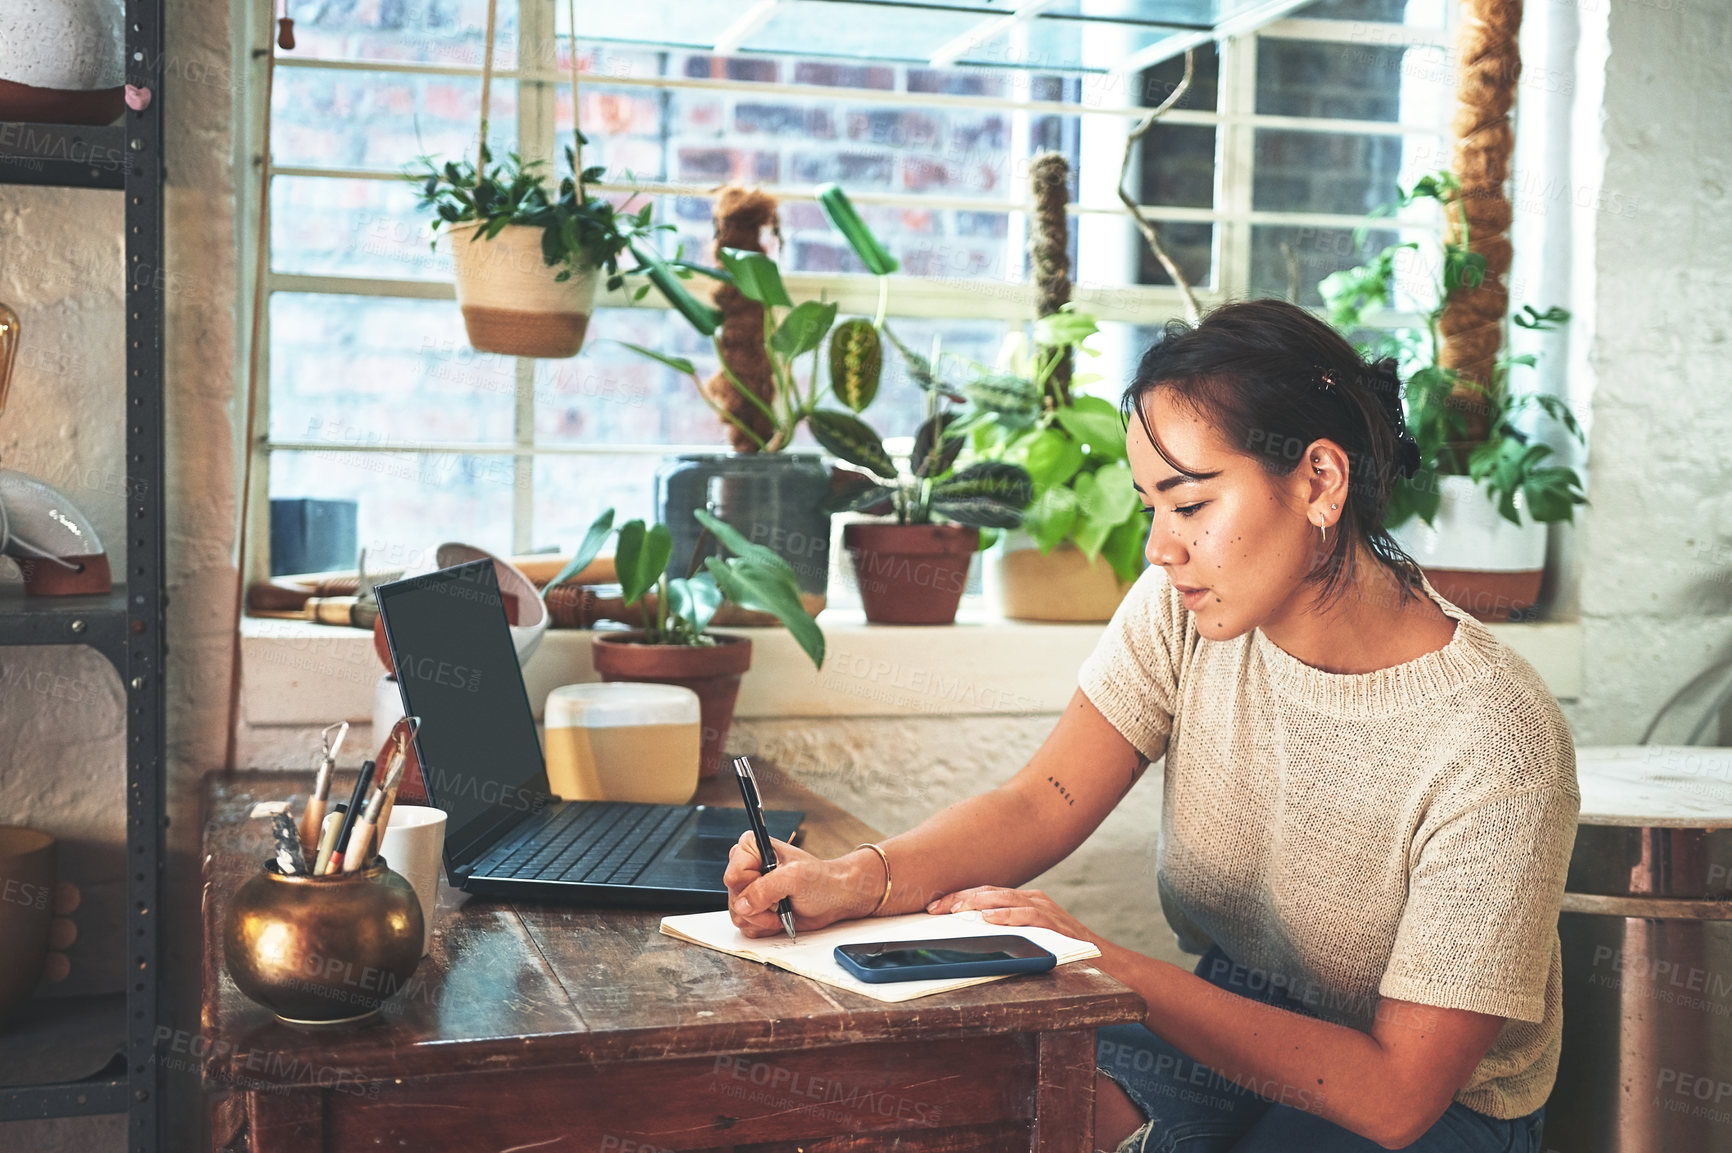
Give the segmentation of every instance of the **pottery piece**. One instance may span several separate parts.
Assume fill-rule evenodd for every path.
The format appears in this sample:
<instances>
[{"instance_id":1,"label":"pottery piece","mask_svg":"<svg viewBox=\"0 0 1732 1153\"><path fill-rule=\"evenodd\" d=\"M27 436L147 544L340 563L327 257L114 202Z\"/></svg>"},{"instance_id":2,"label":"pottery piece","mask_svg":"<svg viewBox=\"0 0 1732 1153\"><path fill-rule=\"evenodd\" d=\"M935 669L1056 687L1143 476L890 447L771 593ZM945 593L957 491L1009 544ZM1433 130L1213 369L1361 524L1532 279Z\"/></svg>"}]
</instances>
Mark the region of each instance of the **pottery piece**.
<instances>
[{"instance_id":1,"label":"pottery piece","mask_svg":"<svg viewBox=\"0 0 1732 1153\"><path fill-rule=\"evenodd\" d=\"M0 121L14 121L98 125L111 123L124 112L124 32L125 6L123 0L9 0L0 6Z\"/></svg>"},{"instance_id":2,"label":"pottery piece","mask_svg":"<svg viewBox=\"0 0 1732 1153\"><path fill-rule=\"evenodd\" d=\"M700 780L716 776L736 704L741 677L751 666L751 641L747 638L723 634L709 634L717 644L695 646L646 644L641 630L596 633L592 649L592 663L604 681L638 681L682 686L695 692L699 698L702 736L699 766Z\"/></svg>"},{"instance_id":3,"label":"pottery piece","mask_svg":"<svg viewBox=\"0 0 1732 1153\"><path fill-rule=\"evenodd\" d=\"M42 975L48 949L49 929L53 908L53 892L57 878L57 843L52 836L38 830L15 826L0 826L0 1024L28 1000Z\"/></svg>"}]
</instances>

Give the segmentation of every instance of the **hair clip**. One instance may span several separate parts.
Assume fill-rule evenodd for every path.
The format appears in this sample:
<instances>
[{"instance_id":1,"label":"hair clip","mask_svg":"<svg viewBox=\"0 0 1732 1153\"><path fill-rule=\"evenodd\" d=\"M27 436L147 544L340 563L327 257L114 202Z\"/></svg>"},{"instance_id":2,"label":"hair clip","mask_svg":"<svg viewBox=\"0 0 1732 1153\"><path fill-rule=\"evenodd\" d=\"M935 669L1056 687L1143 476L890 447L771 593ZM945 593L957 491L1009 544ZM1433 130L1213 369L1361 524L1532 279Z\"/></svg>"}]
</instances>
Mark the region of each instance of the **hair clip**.
<instances>
[{"instance_id":1,"label":"hair clip","mask_svg":"<svg viewBox=\"0 0 1732 1153\"><path fill-rule=\"evenodd\" d=\"M1331 370L1317 366L1313 366L1314 370L1318 375L1318 380L1314 386L1329 390L1333 390L1339 387L1335 373Z\"/></svg>"}]
</instances>

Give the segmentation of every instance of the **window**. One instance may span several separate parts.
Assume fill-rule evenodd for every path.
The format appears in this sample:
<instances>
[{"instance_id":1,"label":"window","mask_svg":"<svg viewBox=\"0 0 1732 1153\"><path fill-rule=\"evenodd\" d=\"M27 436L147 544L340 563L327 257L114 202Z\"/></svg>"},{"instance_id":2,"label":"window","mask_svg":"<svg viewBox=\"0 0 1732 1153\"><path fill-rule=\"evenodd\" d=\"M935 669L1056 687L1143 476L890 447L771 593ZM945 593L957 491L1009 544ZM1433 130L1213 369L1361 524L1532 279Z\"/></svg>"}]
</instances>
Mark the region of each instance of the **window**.
<instances>
[{"instance_id":1,"label":"window","mask_svg":"<svg viewBox=\"0 0 1732 1153\"><path fill-rule=\"evenodd\" d=\"M568 361L518 361L469 350L452 294L448 256L433 252L405 170L419 155L474 156L486 0L421 0L398 5L326 5L298 13L296 51L279 55L272 111L263 465L269 497L359 498L359 538L373 568L398 567L438 540L461 539L506 553L569 547L601 507L650 517L654 467L669 452L720 447L720 428L685 379L622 348L625 340L713 363L710 348L652 294L634 307L628 289L601 299L583 355ZM1032 313L1025 254L1026 159L1047 148L1066 153L1074 170L1073 267L1078 299L1106 321L1096 370L1116 385L1159 323L1182 312L1181 298L1120 210L1115 192L1126 128L1170 91L1183 66L1173 59L1121 85L1091 74L865 63L791 55L735 56L579 40L586 162L608 166L607 194L648 196L691 256L708 253L711 188L730 179L761 185L782 197L783 267L798 298L824 292L847 312L871 314L877 290L808 196L814 183L839 180L902 263L890 313L905 341L991 362L1005 333ZM1323 0L1257 33L1197 50L1194 88L1141 145L1130 182L1203 302L1274 293L1315 305L1317 280L1388 241L1389 231L1352 244L1353 228L1402 183L1445 162L1441 130L1454 98L1444 0ZM500 0L490 139L495 150L550 157L570 139L569 30L555 0ZM920 399L892 355L872 423L888 434L912 432Z\"/></svg>"}]
</instances>

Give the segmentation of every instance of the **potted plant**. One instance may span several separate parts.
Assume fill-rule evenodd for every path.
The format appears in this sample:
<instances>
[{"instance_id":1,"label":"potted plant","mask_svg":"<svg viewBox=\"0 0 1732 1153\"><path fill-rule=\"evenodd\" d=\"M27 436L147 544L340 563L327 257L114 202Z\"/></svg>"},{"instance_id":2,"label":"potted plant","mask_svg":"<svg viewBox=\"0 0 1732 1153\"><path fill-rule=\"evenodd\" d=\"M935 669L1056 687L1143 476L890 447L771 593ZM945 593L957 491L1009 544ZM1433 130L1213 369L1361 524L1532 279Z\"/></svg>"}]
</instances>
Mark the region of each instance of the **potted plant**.
<instances>
[{"instance_id":1,"label":"potted plant","mask_svg":"<svg viewBox=\"0 0 1732 1153\"><path fill-rule=\"evenodd\" d=\"M633 214L603 198L589 195L586 186L604 177L605 167L583 168L580 157L587 140L580 127L578 55L570 54L574 145L563 150L570 175L560 180L556 193L549 188L544 162L510 154L504 163L489 168L488 132L497 2L488 0L481 85L477 164L450 160L442 166L423 156L423 169L408 177L421 187L420 206L433 212L434 247L445 225L455 264L456 294L470 341L476 350L514 356L562 358L576 355L582 346L600 275L605 270L609 290L624 284L617 258L635 242L671 225L652 226L649 204Z\"/></svg>"},{"instance_id":2,"label":"potted plant","mask_svg":"<svg viewBox=\"0 0 1732 1153\"><path fill-rule=\"evenodd\" d=\"M605 271L607 288L616 290L624 281L618 258L636 240L672 225L652 225L650 204L633 213L585 190L586 184L602 178L605 168L578 169L578 152L568 147L564 154L571 173L550 190L545 162L509 154L503 162L489 166L490 154L484 147L480 171L466 160L447 162L442 166L422 157L423 170L410 176L421 188L420 206L433 212L434 246L443 225L455 262L457 297L471 345L479 351L515 356L558 358L574 356L582 346L599 281Z\"/></svg>"},{"instance_id":3,"label":"potted plant","mask_svg":"<svg viewBox=\"0 0 1732 1153\"><path fill-rule=\"evenodd\" d=\"M716 198L713 267L677 261L672 266L648 250L633 249L666 299L714 346L719 367L704 378L690 360L634 345L629 347L690 377L699 396L719 418L731 441L732 452L684 454L666 461L656 475L658 515L674 532L675 556L686 556L698 540L690 510L705 507L780 555L795 569L808 612L822 610L829 576L830 519L821 506L832 487L831 472L818 453L789 451L799 427L831 396L857 413L876 396L883 361L878 326L882 319L883 282L879 320L856 318L837 323L837 305L820 301L793 301L767 248L780 235L775 199L760 191L728 186ZM832 219L849 223L848 238L873 270L884 276L897 266L853 213L840 189L830 185L819 195ZM697 274L716 282L713 307L696 300L680 281ZM819 350L827 346L827 372L820 374Z\"/></svg>"},{"instance_id":4,"label":"potted plant","mask_svg":"<svg viewBox=\"0 0 1732 1153\"><path fill-rule=\"evenodd\" d=\"M819 669L825 656L824 635L802 604L793 569L772 550L749 541L731 526L699 508L692 513L704 532L714 537L733 556L694 555L689 576L670 579L667 570L675 539L667 526L632 520L614 529L614 510L606 510L593 522L571 561L548 583L543 595L587 567L610 536L618 535L614 563L625 605L641 605L643 625L637 630L596 633L591 653L595 669L605 681L644 681L690 687L700 699L702 738L700 776L714 776L732 720L740 679L752 661L750 638L708 632L721 606L728 602L769 615L784 625Z\"/></svg>"},{"instance_id":5,"label":"potted plant","mask_svg":"<svg viewBox=\"0 0 1732 1153\"><path fill-rule=\"evenodd\" d=\"M829 512L860 511L884 514L894 519L845 524L843 542L851 556L867 620L876 624L952 624L966 581L970 558L980 545L980 528L1016 528L1032 493L1029 475L1020 465L1000 461L983 461L957 471L955 465L965 441L958 414L945 410L946 395L923 360L910 356L917 380L927 381L927 415L913 439L911 451L899 467L877 434L855 414L819 408L807 418L815 438L835 455L858 468L825 503Z\"/></svg>"},{"instance_id":6,"label":"potted plant","mask_svg":"<svg viewBox=\"0 0 1732 1153\"><path fill-rule=\"evenodd\" d=\"M1441 595L1483 620L1521 619L1536 602L1543 576L1547 524L1573 520L1574 507L1586 503L1580 477L1573 469L1546 463L1554 451L1527 426L1531 415L1553 420L1580 443L1583 430L1562 398L1538 393L1510 395L1509 370L1536 363L1532 355L1501 355L1489 383L1476 382L1444 364L1440 321L1453 296L1476 289L1485 277L1485 259L1470 249L1466 214L1461 210L1459 184L1449 172L1440 172L1423 178L1377 215L1427 199L1459 217L1453 230L1442 238L1436 265L1425 262L1415 241L1387 246L1367 264L1332 274L1319 284L1334 325L1345 334L1360 332L1373 312L1401 309L1422 315L1425 328L1389 331L1365 351L1395 358L1404 377L1406 421L1419 449L1420 470L1394 487L1385 524ZM1538 311L1526 305L1511 321L1534 332L1552 330L1570 317L1562 308ZM1475 425L1485 428L1482 440L1468 435Z\"/></svg>"},{"instance_id":7,"label":"potted plant","mask_svg":"<svg viewBox=\"0 0 1732 1153\"><path fill-rule=\"evenodd\" d=\"M1067 305L1035 322L1032 347L1020 333L1013 333L996 368L975 365L973 378L961 387L977 412L970 435L973 456L1022 465L1033 483L1033 498L1023 513L1021 532L1008 534L986 558L983 583L1000 612L1009 619L1048 621L1103 621L1109 619L1142 568L1144 532L1129 467L1121 415L1110 401L1072 391L1099 378L1068 373L1079 354L1096 355L1084 342L1098 330L1093 316Z\"/></svg>"}]
</instances>

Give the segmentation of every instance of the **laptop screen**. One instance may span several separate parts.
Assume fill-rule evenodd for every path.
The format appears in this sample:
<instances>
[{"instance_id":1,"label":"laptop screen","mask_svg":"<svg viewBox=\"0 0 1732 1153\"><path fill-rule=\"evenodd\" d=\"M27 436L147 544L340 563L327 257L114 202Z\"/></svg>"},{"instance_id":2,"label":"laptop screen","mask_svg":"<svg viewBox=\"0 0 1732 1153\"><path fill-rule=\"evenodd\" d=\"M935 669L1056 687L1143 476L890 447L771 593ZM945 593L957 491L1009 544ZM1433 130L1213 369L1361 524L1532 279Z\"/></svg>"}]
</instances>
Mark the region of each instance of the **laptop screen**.
<instances>
[{"instance_id":1,"label":"laptop screen","mask_svg":"<svg viewBox=\"0 0 1732 1153\"><path fill-rule=\"evenodd\" d=\"M547 804L550 795L544 760L492 561L482 559L375 587L406 713L421 717L415 748L431 800L448 814L445 854L447 865L464 863L527 813Z\"/></svg>"}]
</instances>

